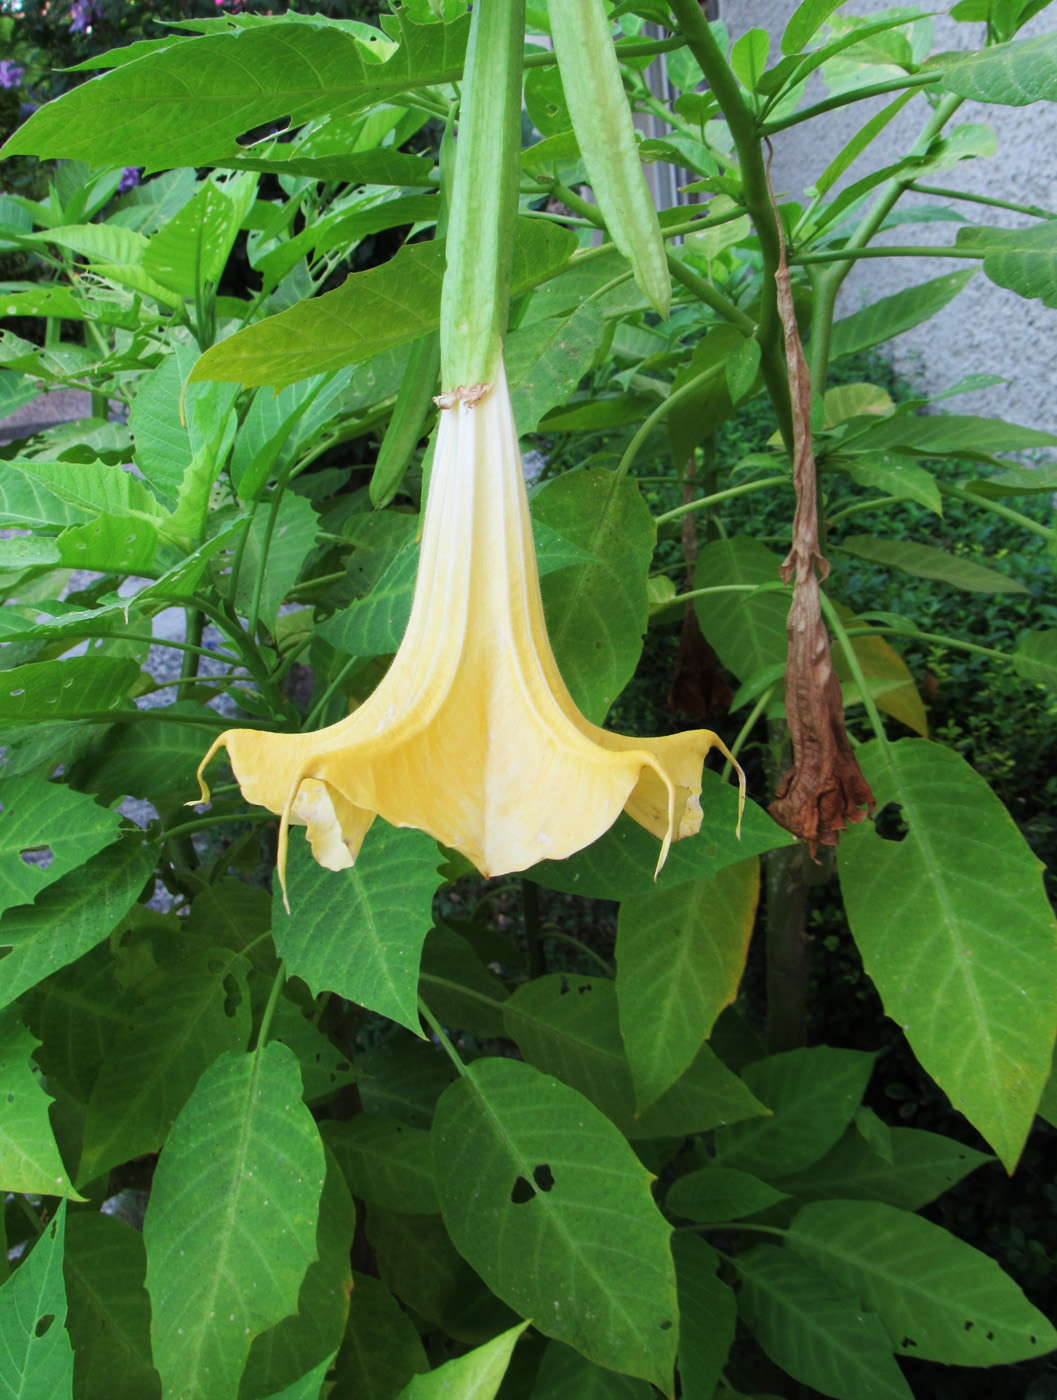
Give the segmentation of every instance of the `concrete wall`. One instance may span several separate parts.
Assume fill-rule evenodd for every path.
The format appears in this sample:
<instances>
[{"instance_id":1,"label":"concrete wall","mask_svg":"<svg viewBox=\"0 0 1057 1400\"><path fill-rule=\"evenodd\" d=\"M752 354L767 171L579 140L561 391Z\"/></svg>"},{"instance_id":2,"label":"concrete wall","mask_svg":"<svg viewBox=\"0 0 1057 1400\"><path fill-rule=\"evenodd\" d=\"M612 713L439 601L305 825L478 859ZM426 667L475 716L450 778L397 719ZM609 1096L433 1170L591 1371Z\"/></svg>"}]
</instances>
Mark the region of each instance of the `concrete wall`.
<instances>
[{"instance_id":1,"label":"concrete wall","mask_svg":"<svg viewBox=\"0 0 1057 1400\"><path fill-rule=\"evenodd\" d=\"M929 390L943 389L970 373L999 373L1012 382L956 400L959 411L995 415L1050 431L1057 431L1057 312L994 286L980 270L961 294L933 321L890 342L888 350L899 367L919 371ZM993 159L973 161L929 179L929 183L1057 210L1057 104L1041 103L1022 109L965 102L951 124L987 122L997 131L999 152ZM892 97L852 105L777 135L772 176L776 190L797 199L866 120ZM951 260L894 258L861 261L846 281L837 315L848 314L867 303L967 264ZM906 154L930 114L925 97L915 97L860 159L837 188ZM757 25L772 34L771 64L775 63L782 29L796 7L795 0L720 0L720 15L734 37ZM982 44L982 25L957 23L942 14L935 17L935 50L972 49ZM912 245L953 243L957 224L905 225L882 236L883 241ZM954 204L973 222L1013 227L1031 223L1027 217L961 202ZM1024 37L1057 29L1057 6L1040 14L1021 32ZM854 0L843 8L864 15L887 8L887 0ZM819 81L804 100L818 100L828 94ZM905 203L926 202L922 196L906 195Z\"/></svg>"}]
</instances>

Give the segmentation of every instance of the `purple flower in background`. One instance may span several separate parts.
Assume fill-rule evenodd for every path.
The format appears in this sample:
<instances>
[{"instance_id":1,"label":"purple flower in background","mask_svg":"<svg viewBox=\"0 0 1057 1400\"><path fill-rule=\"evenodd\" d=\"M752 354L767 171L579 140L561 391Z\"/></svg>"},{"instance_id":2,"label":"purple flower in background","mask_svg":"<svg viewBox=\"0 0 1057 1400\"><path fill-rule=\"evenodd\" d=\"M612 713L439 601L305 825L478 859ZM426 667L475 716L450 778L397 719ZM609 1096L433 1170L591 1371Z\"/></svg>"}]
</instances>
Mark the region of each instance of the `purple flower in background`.
<instances>
[{"instance_id":1,"label":"purple flower in background","mask_svg":"<svg viewBox=\"0 0 1057 1400\"><path fill-rule=\"evenodd\" d=\"M21 85L24 73L24 69L10 60L1 60L0 65L0 88L9 89L17 88Z\"/></svg>"},{"instance_id":2,"label":"purple flower in background","mask_svg":"<svg viewBox=\"0 0 1057 1400\"><path fill-rule=\"evenodd\" d=\"M132 167L123 167L122 176L116 191L118 195L123 194L141 183L142 173L142 168Z\"/></svg>"},{"instance_id":3,"label":"purple flower in background","mask_svg":"<svg viewBox=\"0 0 1057 1400\"><path fill-rule=\"evenodd\" d=\"M93 20L101 15L101 5L100 0L73 0L71 7L71 17L70 28L73 33L87 33L90 29Z\"/></svg>"}]
</instances>

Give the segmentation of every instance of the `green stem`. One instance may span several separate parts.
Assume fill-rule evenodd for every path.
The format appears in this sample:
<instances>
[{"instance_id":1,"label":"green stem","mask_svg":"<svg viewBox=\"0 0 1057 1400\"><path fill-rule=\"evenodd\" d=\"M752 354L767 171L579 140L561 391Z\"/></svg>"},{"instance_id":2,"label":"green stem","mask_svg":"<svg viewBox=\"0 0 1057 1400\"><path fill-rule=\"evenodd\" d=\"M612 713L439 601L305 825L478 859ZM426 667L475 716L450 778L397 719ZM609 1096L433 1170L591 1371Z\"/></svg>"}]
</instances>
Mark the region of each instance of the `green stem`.
<instances>
[{"instance_id":1,"label":"green stem","mask_svg":"<svg viewBox=\"0 0 1057 1400\"><path fill-rule=\"evenodd\" d=\"M202 652L201 644L205 622L204 616L197 608L187 608L186 613L186 631L187 643L184 652L180 675L181 682L197 678L198 668L198 659Z\"/></svg>"},{"instance_id":2,"label":"green stem","mask_svg":"<svg viewBox=\"0 0 1057 1400\"><path fill-rule=\"evenodd\" d=\"M771 701L776 685L772 684L763 691L757 701L730 748L731 755L736 760L744 744ZM732 768L732 763L728 760L725 764L721 776L721 781L726 782L729 778Z\"/></svg>"},{"instance_id":3,"label":"green stem","mask_svg":"<svg viewBox=\"0 0 1057 1400\"><path fill-rule=\"evenodd\" d=\"M45 1226L39 1214L23 1193L15 1193L15 1198L38 1236L43 1233Z\"/></svg>"},{"instance_id":4,"label":"green stem","mask_svg":"<svg viewBox=\"0 0 1057 1400\"><path fill-rule=\"evenodd\" d=\"M868 626L863 628L845 629L849 638L857 636L882 636L889 635L911 641L919 641L1013 663L1014 658L1010 653L969 642L942 634L937 634L899 627L880 627Z\"/></svg>"},{"instance_id":5,"label":"green stem","mask_svg":"<svg viewBox=\"0 0 1057 1400\"><path fill-rule=\"evenodd\" d=\"M1046 220L1057 220L1057 214L1034 205L1027 205L968 192L924 184L914 181L907 188L912 191L930 196L935 196L975 203L984 206L1002 209Z\"/></svg>"},{"instance_id":6,"label":"green stem","mask_svg":"<svg viewBox=\"0 0 1057 1400\"><path fill-rule=\"evenodd\" d=\"M760 593L764 592L785 591L787 586L778 581L772 584L717 585L693 590L677 595L666 602L665 607L671 607L677 604L688 602L700 597L735 592Z\"/></svg>"},{"instance_id":7,"label":"green stem","mask_svg":"<svg viewBox=\"0 0 1057 1400\"><path fill-rule=\"evenodd\" d=\"M853 514L870 509L889 505L909 500L909 497L889 496L884 496L864 501L856 502L828 518L828 526L830 530L840 521Z\"/></svg>"},{"instance_id":8,"label":"green stem","mask_svg":"<svg viewBox=\"0 0 1057 1400\"><path fill-rule=\"evenodd\" d=\"M717 379L725 370L724 363L708 367L674 391L648 416L632 438L619 463L615 473L617 482L623 480L653 429L676 404L680 403L713 379Z\"/></svg>"},{"instance_id":9,"label":"green stem","mask_svg":"<svg viewBox=\"0 0 1057 1400\"><path fill-rule=\"evenodd\" d=\"M881 247L800 253L794 254L789 260L791 265L803 265L843 264L862 259L897 257L936 258L950 258L962 260L982 260L985 255L981 250L954 247L885 245Z\"/></svg>"},{"instance_id":10,"label":"green stem","mask_svg":"<svg viewBox=\"0 0 1057 1400\"><path fill-rule=\"evenodd\" d=\"M617 43L615 47L619 59L651 56L666 53L685 46L685 39L680 35L668 39L652 41L630 41ZM526 69L553 65L558 61L553 52L526 54L523 65Z\"/></svg>"},{"instance_id":11,"label":"green stem","mask_svg":"<svg viewBox=\"0 0 1057 1400\"><path fill-rule=\"evenodd\" d=\"M761 370L786 448L794 450L789 386L782 348L784 341L778 309L775 276L779 266L781 249L773 211L755 112L747 105L739 85L699 5L698 0L671 0L671 10L723 113L738 155L742 181L742 200L752 220L759 241L762 260L760 311L757 337L761 346Z\"/></svg>"},{"instance_id":12,"label":"green stem","mask_svg":"<svg viewBox=\"0 0 1057 1400\"><path fill-rule=\"evenodd\" d=\"M751 318L703 278L685 265L670 247L665 247L670 274L703 303L708 306L724 319L742 330L751 338L757 328Z\"/></svg>"},{"instance_id":13,"label":"green stem","mask_svg":"<svg viewBox=\"0 0 1057 1400\"><path fill-rule=\"evenodd\" d=\"M418 999L418 1007L421 1017L425 1020L456 1068L460 1076L467 1077L467 1070L447 1035L420 995Z\"/></svg>"},{"instance_id":14,"label":"green stem","mask_svg":"<svg viewBox=\"0 0 1057 1400\"><path fill-rule=\"evenodd\" d=\"M608 962L599 954L585 943L573 936L559 930L550 930L541 934L543 939L563 942L575 948L596 963L608 978L613 978L613 971Z\"/></svg>"},{"instance_id":15,"label":"green stem","mask_svg":"<svg viewBox=\"0 0 1057 1400\"><path fill-rule=\"evenodd\" d=\"M540 932L539 893L537 884L528 879L522 879L521 883L528 970L530 979L541 977L546 971Z\"/></svg>"},{"instance_id":16,"label":"green stem","mask_svg":"<svg viewBox=\"0 0 1057 1400\"><path fill-rule=\"evenodd\" d=\"M772 477L721 490L672 509L655 517L655 522L657 526L677 520L689 513L705 509L722 501L776 486L788 486L792 484L788 477Z\"/></svg>"},{"instance_id":17,"label":"green stem","mask_svg":"<svg viewBox=\"0 0 1057 1400\"><path fill-rule=\"evenodd\" d=\"M267 1041L267 1037L282 988L286 978L286 964L284 959L281 963L274 979L264 1011L258 1035L255 1054L259 1057Z\"/></svg>"},{"instance_id":18,"label":"green stem","mask_svg":"<svg viewBox=\"0 0 1057 1400\"><path fill-rule=\"evenodd\" d=\"M763 123L758 130L761 137L768 137L836 109L891 92L932 85L942 80L942 73L931 72L905 76L901 78L878 83L835 95L785 117Z\"/></svg>"},{"instance_id":19,"label":"green stem","mask_svg":"<svg viewBox=\"0 0 1057 1400\"><path fill-rule=\"evenodd\" d=\"M956 486L941 484L939 489L942 495L962 500L986 510L1046 540L1051 540L1057 535L1057 531L1038 522L1023 514L987 497L966 490Z\"/></svg>"},{"instance_id":20,"label":"green stem","mask_svg":"<svg viewBox=\"0 0 1057 1400\"><path fill-rule=\"evenodd\" d=\"M162 832L159 837L159 841L166 841L183 838L205 829L220 825L231 825L239 822L266 823L274 819L271 813L248 813L242 813L202 817Z\"/></svg>"},{"instance_id":21,"label":"green stem","mask_svg":"<svg viewBox=\"0 0 1057 1400\"><path fill-rule=\"evenodd\" d=\"M867 713L872 727L891 765L892 757L889 743L880 714L868 686L857 655L846 630L833 604L824 592L818 590L823 613L840 646Z\"/></svg>"},{"instance_id":22,"label":"green stem","mask_svg":"<svg viewBox=\"0 0 1057 1400\"><path fill-rule=\"evenodd\" d=\"M313 707L302 726L303 731L310 731L315 727L334 693L361 658L352 655L327 687L321 698Z\"/></svg>"}]
</instances>

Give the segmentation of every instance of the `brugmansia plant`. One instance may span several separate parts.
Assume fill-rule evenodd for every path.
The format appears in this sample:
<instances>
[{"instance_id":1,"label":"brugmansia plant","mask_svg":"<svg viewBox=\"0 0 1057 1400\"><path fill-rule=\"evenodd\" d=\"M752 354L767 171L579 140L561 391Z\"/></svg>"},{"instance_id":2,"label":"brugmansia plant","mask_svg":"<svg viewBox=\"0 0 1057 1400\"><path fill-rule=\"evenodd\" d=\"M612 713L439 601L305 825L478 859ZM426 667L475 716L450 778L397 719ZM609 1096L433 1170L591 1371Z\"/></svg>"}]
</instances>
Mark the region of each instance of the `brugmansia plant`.
<instances>
[{"instance_id":1,"label":"brugmansia plant","mask_svg":"<svg viewBox=\"0 0 1057 1400\"><path fill-rule=\"evenodd\" d=\"M55 161L48 200L0 199L0 243L35 275L0 290L1 406L24 407L53 385L89 390L92 416L14 439L0 464L3 683L0 687L0 1184L6 1195L0 1394L92 1400L440 1400L805 1395L871 1400L930 1395L940 1366L1045 1366L1057 1332L995 1261L920 1212L976 1168L1015 1170L1037 1113L1056 1118L1057 946L1040 864L1002 803L956 748L937 741L900 645L982 648L932 631L896 606L849 607L856 560L978 594L1028 593L1008 566L900 538L848 532L848 520L986 512L1054 548L1052 464L1001 458L1057 446L1046 431L894 401L871 381L825 387L831 367L929 319L975 274L1052 305L1057 223L1051 213L1000 200L1024 228L973 223L969 196L928 182L993 148L987 127L952 124L961 103L1054 101L1053 36L1017 38L1038 0L956 5L982 47L932 57L929 19L894 10L859 19L826 0L804 0L782 34L730 36L692 0L407 0L373 26L308 14L210 16L93 63L105 70L31 116L4 152ZM807 1044L808 917L820 898L839 902L870 979L923 1069L964 1118L959 1139L883 1121L867 1102L877 1049ZM929 193L965 268L835 320L838 289L912 187ZM796 204L770 186L769 148L785 129L879 94L892 96ZM730 677L731 734L679 728L650 699L647 633L680 638L672 695L701 722ZM1057 688L1057 631L1039 625L986 656L1033 686ZM924 123L905 159L871 166L871 142L910 103ZM675 164L698 202L657 211L642 167ZM747 502L767 500L785 552L738 532ZM755 450L725 457L728 427L743 410L768 423ZM767 988L738 995L756 924ZM647 79L663 57L676 100L665 106ZM533 446L547 459L529 488L521 453ZM741 785L702 765L715 748ZM996 382L975 374L941 399ZM665 133L640 139L638 111Z\"/></svg>"}]
</instances>

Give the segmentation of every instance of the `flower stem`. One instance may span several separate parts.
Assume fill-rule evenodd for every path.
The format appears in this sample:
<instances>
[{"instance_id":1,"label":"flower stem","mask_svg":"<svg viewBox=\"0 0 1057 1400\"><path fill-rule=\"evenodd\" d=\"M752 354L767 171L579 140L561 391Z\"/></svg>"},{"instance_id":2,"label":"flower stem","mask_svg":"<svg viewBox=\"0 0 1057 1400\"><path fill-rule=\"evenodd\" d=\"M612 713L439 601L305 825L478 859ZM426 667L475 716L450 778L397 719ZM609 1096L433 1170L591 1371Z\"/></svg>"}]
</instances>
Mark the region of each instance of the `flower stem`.
<instances>
[{"instance_id":1,"label":"flower stem","mask_svg":"<svg viewBox=\"0 0 1057 1400\"><path fill-rule=\"evenodd\" d=\"M467 1077L467 1070L461 1059L441 1025L420 996L418 1000L418 1007L420 1015L427 1023L434 1034L438 1042L443 1048L462 1077Z\"/></svg>"},{"instance_id":2,"label":"flower stem","mask_svg":"<svg viewBox=\"0 0 1057 1400\"><path fill-rule=\"evenodd\" d=\"M678 519L693 511L702 510L722 501L776 486L787 486L792 485L788 477L770 477L765 479L746 483L739 486L729 488L694 500L659 515L655 517L655 523L659 526Z\"/></svg>"}]
</instances>

